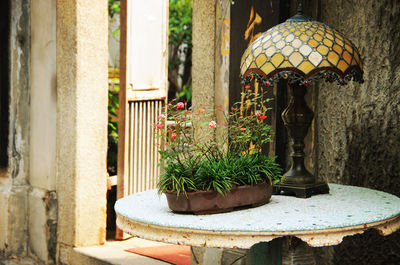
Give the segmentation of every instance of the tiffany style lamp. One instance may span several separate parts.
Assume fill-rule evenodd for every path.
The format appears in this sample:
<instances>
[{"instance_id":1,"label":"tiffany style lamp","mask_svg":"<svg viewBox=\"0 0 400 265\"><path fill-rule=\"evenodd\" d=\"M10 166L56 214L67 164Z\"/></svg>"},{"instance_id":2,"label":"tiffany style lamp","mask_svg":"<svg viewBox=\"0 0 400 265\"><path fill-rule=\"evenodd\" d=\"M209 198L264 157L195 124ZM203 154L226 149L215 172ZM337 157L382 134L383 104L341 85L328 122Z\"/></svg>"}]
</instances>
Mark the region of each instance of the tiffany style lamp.
<instances>
[{"instance_id":1,"label":"tiffany style lamp","mask_svg":"<svg viewBox=\"0 0 400 265\"><path fill-rule=\"evenodd\" d=\"M286 79L289 85L290 99L287 108L281 113L284 124L292 141L293 152L291 153L292 161L291 168L284 175L283 180L274 187L275 193L290 195L306 198L315 194L328 193L329 189L327 184L317 180L304 166L304 140L313 118L313 111L307 107L304 97L307 87L313 82L323 78L328 82L336 82L343 86L351 80L363 83L363 77L362 64L359 53L355 46L342 34L322 23L313 20L302 14L301 5L299 5L298 12L295 16L265 32L248 47L242 56L240 73L243 87L248 88L251 82L258 82L258 85L264 88L271 86L280 79Z\"/></svg>"}]
</instances>

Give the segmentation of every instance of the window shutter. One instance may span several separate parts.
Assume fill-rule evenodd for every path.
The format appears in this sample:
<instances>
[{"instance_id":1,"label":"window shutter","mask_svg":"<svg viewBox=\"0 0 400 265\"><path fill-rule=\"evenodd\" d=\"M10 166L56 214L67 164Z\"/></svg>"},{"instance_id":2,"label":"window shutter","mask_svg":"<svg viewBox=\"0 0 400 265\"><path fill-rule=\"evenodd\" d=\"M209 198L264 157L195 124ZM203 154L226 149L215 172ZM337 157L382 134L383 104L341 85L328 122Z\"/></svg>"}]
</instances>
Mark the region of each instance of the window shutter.
<instances>
[{"instance_id":1,"label":"window shutter","mask_svg":"<svg viewBox=\"0 0 400 265\"><path fill-rule=\"evenodd\" d=\"M120 117L118 171L118 198L134 193L156 188L156 179L159 174L159 156L158 151L159 140L155 137L154 129L158 116L163 112L164 99L167 95L168 35L168 0L126 0L121 2L121 72Z\"/></svg>"}]
</instances>

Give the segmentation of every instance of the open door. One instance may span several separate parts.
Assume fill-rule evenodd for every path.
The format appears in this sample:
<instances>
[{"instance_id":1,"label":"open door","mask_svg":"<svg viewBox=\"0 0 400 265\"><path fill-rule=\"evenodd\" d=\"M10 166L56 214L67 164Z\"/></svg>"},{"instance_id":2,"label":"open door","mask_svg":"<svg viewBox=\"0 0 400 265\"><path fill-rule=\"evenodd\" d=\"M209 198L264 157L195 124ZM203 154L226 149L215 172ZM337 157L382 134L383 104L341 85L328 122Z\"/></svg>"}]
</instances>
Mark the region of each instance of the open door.
<instances>
[{"instance_id":1,"label":"open door","mask_svg":"<svg viewBox=\"0 0 400 265\"><path fill-rule=\"evenodd\" d=\"M118 157L118 176L117 199L133 193L156 188L156 179L159 174L159 169L157 165L159 161L158 147L159 141L155 138L154 127L158 117L162 112L167 92L168 40L168 0L121 0L121 36L120 89L120 115ZM117 231L117 237L123 234Z\"/></svg>"}]
</instances>

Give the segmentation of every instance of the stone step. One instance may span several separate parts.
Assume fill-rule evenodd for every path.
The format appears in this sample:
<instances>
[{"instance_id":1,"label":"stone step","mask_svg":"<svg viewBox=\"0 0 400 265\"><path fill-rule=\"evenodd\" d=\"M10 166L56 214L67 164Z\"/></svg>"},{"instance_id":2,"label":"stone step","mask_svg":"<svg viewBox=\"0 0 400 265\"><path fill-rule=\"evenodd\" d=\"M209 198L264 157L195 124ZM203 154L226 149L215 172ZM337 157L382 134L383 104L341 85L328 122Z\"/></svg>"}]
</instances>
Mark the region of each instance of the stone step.
<instances>
[{"instance_id":1,"label":"stone step","mask_svg":"<svg viewBox=\"0 0 400 265\"><path fill-rule=\"evenodd\" d=\"M150 241L134 237L129 239L121 241L108 241L104 246L99 246L75 248L75 251L90 259L90 265L170 265L170 263L165 262L155 259L139 255L125 251L127 249L138 247L162 246L167 244L158 242Z\"/></svg>"}]
</instances>

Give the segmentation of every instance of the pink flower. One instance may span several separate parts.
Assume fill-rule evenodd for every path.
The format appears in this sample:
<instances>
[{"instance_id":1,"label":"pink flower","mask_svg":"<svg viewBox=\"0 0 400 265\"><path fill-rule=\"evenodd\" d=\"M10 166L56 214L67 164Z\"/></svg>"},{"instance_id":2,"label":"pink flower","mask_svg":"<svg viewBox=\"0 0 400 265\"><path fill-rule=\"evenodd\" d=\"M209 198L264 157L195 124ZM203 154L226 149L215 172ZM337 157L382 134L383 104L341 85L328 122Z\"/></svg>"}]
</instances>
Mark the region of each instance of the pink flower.
<instances>
[{"instance_id":1,"label":"pink flower","mask_svg":"<svg viewBox=\"0 0 400 265\"><path fill-rule=\"evenodd\" d=\"M246 128L241 128L240 131L246 131Z\"/></svg>"},{"instance_id":2,"label":"pink flower","mask_svg":"<svg viewBox=\"0 0 400 265\"><path fill-rule=\"evenodd\" d=\"M235 111L237 110L237 108L233 107L232 106L232 110Z\"/></svg>"},{"instance_id":3,"label":"pink flower","mask_svg":"<svg viewBox=\"0 0 400 265\"><path fill-rule=\"evenodd\" d=\"M157 124L156 128L157 126L157 129L163 129L164 127L165 126L161 123Z\"/></svg>"},{"instance_id":4,"label":"pink flower","mask_svg":"<svg viewBox=\"0 0 400 265\"><path fill-rule=\"evenodd\" d=\"M217 123L215 121L211 121L209 124L209 127L212 128L216 128L217 127Z\"/></svg>"},{"instance_id":5,"label":"pink flower","mask_svg":"<svg viewBox=\"0 0 400 265\"><path fill-rule=\"evenodd\" d=\"M258 111L255 115L256 117L260 117L261 115L261 111Z\"/></svg>"},{"instance_id":6,"label":"pink flower","mask_svg":"<svg viewBox=\"0 0 400 265\"><path fill-rule=\"evenodd\" d=\"M171 135L171 139L174 140L177 138L177 134L176 133L172 133Z\"/></svg>"},{"instance_id":7,"label":"pink flower","mask_svg":"<svg viewBox=\"0 0 400 265\"><path fill-rule=\"evenodd\" d=\"M268 117L264 115L260 115L259 118L262 120Z\"/></svg>"},{"instance_id":8,"label":"pink flower","mask_svg":"<svg viewBox=\"0 0 400 265\"><path fill-rule=\"evenodd\" d=\"M183 109L185 105L184 104L183 102L178 102L176 106L178 110L179 109Z\"/></svg>"},{"instance_id":9,"label":"pink flower","mask_svg":"<svg viewBox=\"0 0 400 265\"><path fill-rule=\"evenodd\" d=\"M162 100L166 99L166 96L164 96L160 98Z\"/></svg>"},{"instance_id":10,"label":"pink flower","mask_svg":"<svg viewBox=\"0 0 400 265\"><path fill-rule=\"evenodd\" d=\"M158 116L159 121L160 120L164 120L165 118L165 116L166 115L162 114Z\"/></svg>"},{"instance_id":11,"label":"pink flower","mask_svg":"<svg viewBox=\"0 0 400 265\"><path fill-rule=\"evenodd\" d=\"M246 85L245 87L246 89L250 89L250 85Z\"/></svg>"},{"instance_id":12,"label":"pink flower","mask_svg":"<svg viewBox=\"0 0 400 265\"><path fill-rule=\"evenodd\" d=\"M197 110L197 112L198 114L206 112L206 110L202 108L202 109Z\"/></svg>"}]
</instances>

